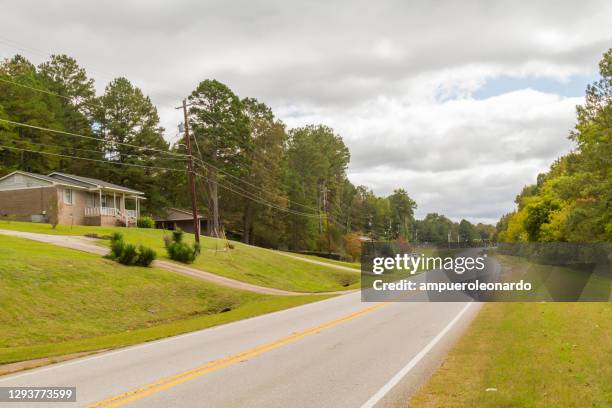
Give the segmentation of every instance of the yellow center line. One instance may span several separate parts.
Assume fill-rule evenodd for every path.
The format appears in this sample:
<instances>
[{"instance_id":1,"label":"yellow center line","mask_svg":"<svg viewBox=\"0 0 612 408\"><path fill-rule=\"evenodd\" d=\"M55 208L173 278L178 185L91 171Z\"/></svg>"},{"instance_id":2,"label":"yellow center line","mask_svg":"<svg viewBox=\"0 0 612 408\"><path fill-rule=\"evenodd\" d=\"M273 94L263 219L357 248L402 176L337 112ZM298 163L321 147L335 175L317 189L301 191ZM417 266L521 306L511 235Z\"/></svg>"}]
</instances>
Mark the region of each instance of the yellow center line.
<instances>
[{"instance_id":1,"label":"yellow center line","mask_svg":"<svg viewBox=\"0 0 612 408\"><path fill-rule=\"evenodd\" d=\"M294 342L300 339L333 327L345 322L374 311L388 304L389 303L381 303L363 309L348 315L330 321L322 324L287 336L261 345L222 359L210 362L194 368L118 395L93 404L88 406L88 408L98 408L103 407L108 408L121 406L127 403L147 396L170 388L187 381L242 361L247 358L252 358L284 345Z\"/></svg>"}]
</instances>

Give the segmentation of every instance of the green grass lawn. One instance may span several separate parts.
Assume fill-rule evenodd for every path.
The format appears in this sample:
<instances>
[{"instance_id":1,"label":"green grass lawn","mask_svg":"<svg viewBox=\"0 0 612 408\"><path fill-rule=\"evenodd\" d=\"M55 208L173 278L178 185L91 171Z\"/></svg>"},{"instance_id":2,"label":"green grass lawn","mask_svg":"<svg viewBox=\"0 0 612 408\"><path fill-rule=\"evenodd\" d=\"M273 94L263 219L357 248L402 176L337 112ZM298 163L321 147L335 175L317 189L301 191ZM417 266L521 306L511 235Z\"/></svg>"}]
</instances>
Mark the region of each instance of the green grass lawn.
<instances>
[{"instance_id":1,"label":"green grass lawn","mask_svg":"<svg viewBox=\"0 0 612 408\"><path fill-rule=\"evenodd\" d=\"M225 288L203 281L155 268L127 267L95 255L14 237L0 236L0 363L5 363L77 352L118 347L186 332L287 308L326 298L320 295L284 297L262 295Z\"/></svg>"},{"instance_id":2,"label":"green grass lawn","mask_svg":"<svg viewBox=\"0 0 612 408\"><path fill-rule=\"evenodd\" d=\"M347 262L324 258L316 256L292 252L287 252L288 254L299 257L328 263L340 266L351 268L360 271L361 267L361 263L357 262Z\"/></svg>"},{"instance_id":3,"label":"green grass lawn","mask_svg":"<svg viewBox=\"0 0 612 408\"><path fill-rule=\"evenodd\" d=\"M430 380L409 402L409 407L612 407L612 302L576 303L508 302L486 304L468 330ZM516 257L498 257L503 263L516 269L516 275L520 276L542 266L532 264ZM558 274L559 267L553 267Z\"/></svg>"},{"instance_id":4,"label":"green grass lawn","mask_svg":"<svg viewBox=\"0 0 612 408\"><path fill-rule=\"evenodd\" d=\"M287 290L302 292L315 292L334 291L357 288L359 284L359 274L322 265L318 265L281 255L272 251L232 241L234 248L224 252L224 241L209 237L202 237L201 242L203 250L201 255L192 266L196 268L253 284ZM97 234L101 236L107 236L114 232L121 232L129 243L146 245L156 250L159 258L167 258L162 236L171 233L163 230L131 228L74 226L58 225L55 230L48 224L0 221L0 229L7 229L30 232L63 235L76 235ZM190 242L194 239L192 234L185 234L185 239ZM109 245L109 240L100 240L100 245ZM317 258L322 261L328 260Z\"/></svg>"}]
</instances>

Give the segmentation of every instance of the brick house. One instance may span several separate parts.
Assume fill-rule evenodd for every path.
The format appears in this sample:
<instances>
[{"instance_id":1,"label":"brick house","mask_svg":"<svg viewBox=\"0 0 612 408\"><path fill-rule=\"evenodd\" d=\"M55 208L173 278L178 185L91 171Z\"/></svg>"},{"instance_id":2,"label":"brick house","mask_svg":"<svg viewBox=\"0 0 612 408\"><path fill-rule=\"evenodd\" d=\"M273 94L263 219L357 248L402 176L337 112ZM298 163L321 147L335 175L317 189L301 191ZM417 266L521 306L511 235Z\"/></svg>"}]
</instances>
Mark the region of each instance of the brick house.
<instances>
[{"instance_id":1,"label":"brick house","mask_svg":"<svg viewBox=\"0 0 612 408\"><path fill-rule=\"evenodd\" d=\"M95 179L56 172L46 175L35 174L22 171L16 171L0 178L0 219L11 219L19 221L44 222L53 222L57 220L58 224L77 225L108 226L122 225L127 226L134 225L140 214L140 201L145 199L143 192Z\"/></svg>"}]
</instances>

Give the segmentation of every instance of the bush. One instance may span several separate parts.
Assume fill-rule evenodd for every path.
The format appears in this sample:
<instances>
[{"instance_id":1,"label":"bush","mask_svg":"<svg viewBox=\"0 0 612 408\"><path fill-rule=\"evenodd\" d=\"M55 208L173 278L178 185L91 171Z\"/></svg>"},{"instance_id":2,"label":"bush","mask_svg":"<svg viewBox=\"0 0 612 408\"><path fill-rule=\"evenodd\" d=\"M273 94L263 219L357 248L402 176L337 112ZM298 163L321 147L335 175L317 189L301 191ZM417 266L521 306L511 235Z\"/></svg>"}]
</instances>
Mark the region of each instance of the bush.
<instances>
[{"instance_id":1,"label":"bush","mask_svg":"<svg viewBox=\"0 0 612 408\"><path fill-rule=\"evenodd\" d=\"M137 227L140 228L154 228L155 224L154 219L148 216L142 216L137 219Z\"/></svg>"},{"instance_id":2,"label":"bush","mask_svg":"<svg viewBox=\"0 0 612 408\"><path fill-rule=\"evenodd\" d=\"M118 233L113 233L111 236L111 252L110 257L113 259L118 259L124 251L125 245L122 234Z\"/></svg>"},{"instance_id":3,"label":"bush","mask_svg":"<svg viewBox=\"0 0 612 408\"><path fill-rule=\"evenodd\" d=\"M134 244L126 244L121 233L113 233L111 236L111 252L109 256L112 259L122 264L126 265L150 266L153 261L156 257L156 252L152 249L139 244L138 249Z\"/></svg>"},{"instance_id":4,"label":"bush","mask_svg":"<svg viewBox=\"0 0 612 408\"><path fill-rule=\"evenodd\" d=\"M149 266L156 258L156 253L153 249L140 245L139 248L139 255L138 259L137 264L141 266Z\"/></svg>"},{"instance_id":5,"label":"bush","mask_svg":"<svg viewBox=\"0 0 612 408\"><path fill-rule=\"evenodd\" d=\"M343 236L344 243L344 247L347 254L351 257L351 261L355 261L360 259L362 250L362 243L360 238L360 234L356 232L352 232L347 234Z\"/></svg>"},{"instance_id":6,"label":"bush","mask_svg":"<svg viewBox=\"0 0 612 408\"><path fill-rule=\"evenodd\" d=\"M171 240L168 236L164 237L164 241L168 255L173 260L185 263L193 263L199 254L200 254L201 250L199 243L195 243L191 246L184 242L183 239L184 234L180 229L173 231Z\"/></svg>"},{"instance_id":7,"label":"bush","mask_svg":"<svg viewBox=\"0 0 612 408\"><path fill-rule=\"evenodd\" d=\"M135 245L131 244L125 244L121 253L117 258L118 262L125 265L135 265L138 259L138 255L137 250Z\"/></svg>"},{"instance_id":8,"label":"bush","mask_svg":"<svg viewBox=\"0 0 612 408\"><path fill-rule=\"evenodd\" d=\"M173 241L177 243L181 243L183 239L184 233L181 229L176 229L178 230L173 231L172 236Z\"/></svg>"}]
</instances>

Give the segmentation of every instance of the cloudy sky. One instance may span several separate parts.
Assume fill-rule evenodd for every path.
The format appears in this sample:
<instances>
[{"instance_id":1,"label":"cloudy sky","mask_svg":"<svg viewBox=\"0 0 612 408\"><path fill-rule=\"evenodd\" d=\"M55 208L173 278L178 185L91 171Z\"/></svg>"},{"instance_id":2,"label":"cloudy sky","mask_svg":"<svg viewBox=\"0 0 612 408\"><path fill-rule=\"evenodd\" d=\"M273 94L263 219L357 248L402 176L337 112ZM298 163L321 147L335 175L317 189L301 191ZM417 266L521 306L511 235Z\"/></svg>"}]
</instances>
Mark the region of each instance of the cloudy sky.
<instances>
[{"instance_id":1,"label":"cloudy sky","mask_svg":"<svg viewBox=\"0 0 612 408\"><path fill-rule=\"evenodd\" d=\"M513 207L513 199L524 184L530 183L556 158L573 147L566 137L574 123L575 105L582 102L585 85L597 78L597 64L603 51L612 46L612 1L505 2L501 1L318 1L302 2L274 1L182 1L124 0L120 2L76 1L22 1L5 3L0 14L0 56L7 57L19 52L38 64L50 53L66 53L76 58L96 80L100 92L111 78L124 75L150 95L158 107L169 140L175 139L180 114L173 109L202 79L215 78L227 84L241 97L252 96L268 104L290 128L314 122L329 125L342 135L352 154L349 176L354 183L367 185L380 195L402 186L419 204L417 215L440 211L452 218L494 222Z\"/></svg>"}]
</instances>

